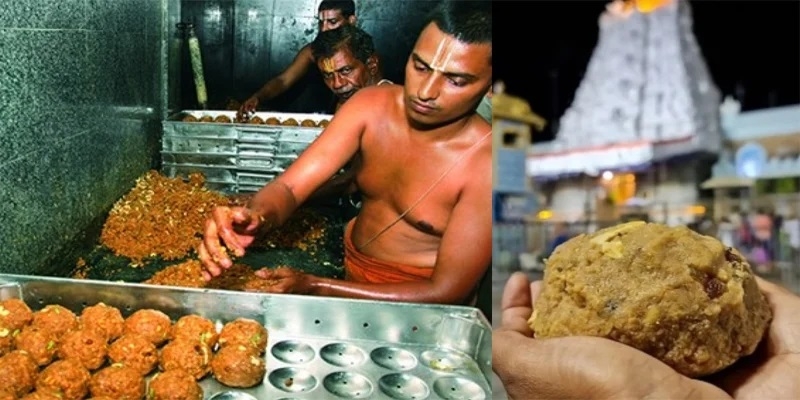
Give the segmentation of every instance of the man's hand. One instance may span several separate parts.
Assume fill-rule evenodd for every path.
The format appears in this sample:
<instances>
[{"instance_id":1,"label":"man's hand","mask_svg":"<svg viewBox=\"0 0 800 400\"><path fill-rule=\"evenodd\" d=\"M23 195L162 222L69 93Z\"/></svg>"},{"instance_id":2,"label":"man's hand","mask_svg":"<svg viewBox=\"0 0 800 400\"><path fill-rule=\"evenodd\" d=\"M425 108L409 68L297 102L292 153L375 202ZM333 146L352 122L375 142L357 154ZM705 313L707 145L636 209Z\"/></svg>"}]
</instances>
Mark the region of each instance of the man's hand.
<instances>
[{"instance_id":1,"label":"man's hand","mask_svg":"<svg viewBox=\"0 0 800 400\"><path fill-rule=\"evenodd\" d=\"M766 296L773 311L773 318L765 339L753 355L743 358L731 367L709 378L709 381L717 384L737 399L800 399L800 381L798 373L800 366L800 297L780 286L757 277L758 286Z\"/></svg>"},{"instance_id":2,"label":"man's hand","mask_svg":"<svg viewBox=\"0 0 800 400\"><path fill-rule=\"evenodd\" d=\"M246 207L216 207L211 216L206 222L203 241L198 249L198 254L206 270L202 273L206 281L220 274L222 268L227 269L233 264L228 254L229 249L237 257L244 256L246 247L252 244L262 224L262 219Z\"/></svg>"},{"instance_id":3,"label":"man's hand","mask_svg":"<svg viewBox=\"0 0 800 400\"><path fill-rule=\"evenodd\" d=\"M493 368L502 381L511 399L677 399L731 399L725 392L708 383L687 378L660 361L636 349L611 340L594 337L571 337L544 339L534 339L527 323L532 311L532 305L540 292L540 283L529 284L525 274L517 273L510 278L503 293L502 306L502 326L492 333Z\"/></svg>"},{"instance_id":4,"label":"man's hand","mask_svg":"<svg viewBox=\"0 0 800 400\"><path fill-rule=\"evenodd\" d=\"M299 294L311 294L312 284L314 277L299 270L287 267L280 267L273 269L264 268L256 272L256 275L261 278L275 281L275 283L269 286L269 293Z\"/></svg>"},{"instance_id":5,"label":"man's hand","mask_svg":"<svg viewBox=\"0 0 800 400\"><path fill-rule=\"evenodd\" d=\"M237 113L237 121L244 121L248 120L251 113L255 112L255 111L259 104L259 99L255 96L249 98L242 104Z\"/></svg>"}]
</instances>

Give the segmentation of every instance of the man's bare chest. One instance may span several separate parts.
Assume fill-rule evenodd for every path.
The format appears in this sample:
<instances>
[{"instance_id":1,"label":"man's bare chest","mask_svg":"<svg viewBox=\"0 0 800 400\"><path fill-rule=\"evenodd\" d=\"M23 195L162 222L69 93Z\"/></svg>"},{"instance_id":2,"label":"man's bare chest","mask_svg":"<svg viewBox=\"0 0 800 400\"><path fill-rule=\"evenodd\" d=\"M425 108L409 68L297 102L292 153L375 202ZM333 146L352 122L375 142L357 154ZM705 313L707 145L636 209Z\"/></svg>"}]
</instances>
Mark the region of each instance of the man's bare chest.
<instances>
[{"instance_id":1,"label":"man's bare chest","mask_svg":"<svg viewBox=\"0 0 800 400\"><path fill-rule=\"evenodd\" d=\"M408 224L425 233L440 236L446 226L464 183L462 173L456 168L451 168L451 157L414 154L397 152L393 154L384 154L379 157L364 157L362 168L357 176L359 189L366 201L379 202L379 207L390 208L385 212L400 216L404 213L403 220Z\"/></svg>"}]
</instances>

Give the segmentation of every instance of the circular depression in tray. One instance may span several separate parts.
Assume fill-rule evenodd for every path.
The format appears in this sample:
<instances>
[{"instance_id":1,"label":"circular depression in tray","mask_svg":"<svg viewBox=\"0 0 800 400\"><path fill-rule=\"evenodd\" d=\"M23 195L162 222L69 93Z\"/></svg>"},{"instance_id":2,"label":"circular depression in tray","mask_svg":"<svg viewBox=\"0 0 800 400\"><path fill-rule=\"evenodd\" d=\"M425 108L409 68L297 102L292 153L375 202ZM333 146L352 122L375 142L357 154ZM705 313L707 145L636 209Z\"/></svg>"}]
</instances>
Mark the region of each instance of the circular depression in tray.
<instances>
[{"instance_id":1,"label":"circular depression in tray","mask_svg":"<svg viewBox=\"0 0 800 400\"><path fill-rule=\"evenodd\" d=\"M271 385L285 392L306 392L311 390L317 385L317 379L306 370L290 367L276 369L270 373L268 379Z\"/></svg>"},{"instance_id":2,"label":"circular depression in tray","mask_svg":"<svg viewBox=\"0 0 800 400\"><path fill-rule=\"evenodd\" d=\"M398 371L404 371L412 369L417 365L417 358L409 351L394 347L381 347L375 349L370 353L370 357L375 364L388 369Z\"/></svg>"},{"instance_id":3,"label":"circular depression in tray","mask_svg":"<svg viewBox=\"0 0 800 400\"><path fill-rule=\"evenodd\" d=\"M434 370L445 372L450 372L456 370L465 368L472 364L472 360L465 356L455 352L446 350L430 350L422 353L420 357L424 365L425 365Z\"/></svg>"},{"instance_id":4,"label":"circular depression in tray","mask_svg":"<svg viewBox=\"0 0 800 400\"><path fill-rule=\"evenodd\" d=\"M323 360L332 365L342 367L351 367L358 366L364 363L366 359L366 355L364 351L357 347L352 345L341 343L333 343L325 346L320 349L320 356Z\"/></svg>"},{"instance_id":5,"label":"circular depression in tray","mask_svg":"<svg viewBox=\"0 0 800 400\"><path fill-rule=\"evenodd\" d=\"M315 355L315 353L312 347L302 342L292 340L288 340L274 344L271 351L276 359L289 364L301 364L309 361L313 359Z\"/></svg>"},{"instance_id":6,"label":"circular depression in tray","mask_svg":"<svg viewBox=\"0 0 800 400\"><path fill-rule=\"evenodd\" d=\"M340 371L332 373L326 376L323 380L323 385L327 391L337 396L344 398L360 399L369 397L373 390L373 386L369 379L362 375L357 373Z\"/></svg>"},{"instance_id":7,"label":"circular depression in tray","mask_svg":"<svg viewBox=\"0 0 800 400\"><path fill-rule=\"evenodd\" d=\"M257 398L249 394L243 392L233 391L226 391L224 392L217 393L210 397L209 400L258 400Z\"/></svg>"},{"instance_id":8,"label":"circular depression in tray","mask_svg":"<svg viewBox=\"0 0 800 400\"><path fill-rule=\"evenodd\" d=\"M415 376L404 373L392 373L379 378L378 385L383 393L397 400L407 400L424 399L429 396L430 390L423 380Z\"/></svg>"},{"instance_id":9,"label":"circular depression in tray","mask_svg":"<svg viewBox=\"0 0 800 400\"><path fill-rule=\"evenodd\" d=\"M486 392L476 383L467 379L459 377L447 377L438 379L434 382L433 387L434 392L442 398L446 400L482 400L486 399Z\"/></svg>"}]
</instances>

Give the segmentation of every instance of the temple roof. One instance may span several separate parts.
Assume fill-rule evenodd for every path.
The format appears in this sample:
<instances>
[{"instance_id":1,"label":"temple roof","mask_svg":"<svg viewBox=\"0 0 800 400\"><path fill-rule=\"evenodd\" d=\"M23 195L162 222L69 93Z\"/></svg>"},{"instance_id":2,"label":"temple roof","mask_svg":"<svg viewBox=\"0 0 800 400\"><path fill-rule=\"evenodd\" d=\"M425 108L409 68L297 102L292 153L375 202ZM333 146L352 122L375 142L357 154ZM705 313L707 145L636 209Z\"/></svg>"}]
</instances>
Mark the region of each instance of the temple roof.
<instances>
[{"instance_id":1,"label":"temple roof","mask_svg":"<svg viewBox=\"0 0 800 400\"><path fill-rule=\"evenodd\" d=\"M768 108L741 112L738 108L738 102L731 99L726 99L726 108L721 110L722 125L724 129L724 135L727 140L733 142L745 142L772 138L779 136L795 135L800 133L800 104Z\"/></svg>"},{"instance_id":2,"label":"temple roof","mask_svg":"<svg viewBox=\"0 0 800 400\"><path fill-rule=\"evenodd\" d=\"M712 178L702 184L702 188L751 187L757 179L772 179L800 176L800 105L793 105L741 112L738 102L727 98L721 109L722 124L729 147L721 153L719 159L712 168ZM757 159L753 159L753 150L758 155ZM746 168L745 163L751 163L750 169Z\"/></svg>"},{"instance_id":3,"label":"temple roof","mask_svg":"<svg viewBox=\"0 0 800 400\"><path fill-rule=\"evenodd\" d=\"M493 117L526 123L531 125L539 131L543 130L546 125L546 120L532 111L528 102L522 98L504 93L502 89L492 95L492 101Z\"/></svg>"},{"instance_id":4,"label":"temple roof","mask_svg":"<svg viewBox=\"0 0 800 400\"><path fill-rule=\"evenodd\" d=\"M607 170L621 170L643 168L654 163L690 155L716 153L723 146L719 115L720 93L709 73L692 29L691 8L687 0L614 0L600 18L598 40L584 75L570 106L560 118L558 131L551 142L534 144L530 155L529 174L539 179L556 179L566 174L593 174Z\"/></svg>"}]
</instances>

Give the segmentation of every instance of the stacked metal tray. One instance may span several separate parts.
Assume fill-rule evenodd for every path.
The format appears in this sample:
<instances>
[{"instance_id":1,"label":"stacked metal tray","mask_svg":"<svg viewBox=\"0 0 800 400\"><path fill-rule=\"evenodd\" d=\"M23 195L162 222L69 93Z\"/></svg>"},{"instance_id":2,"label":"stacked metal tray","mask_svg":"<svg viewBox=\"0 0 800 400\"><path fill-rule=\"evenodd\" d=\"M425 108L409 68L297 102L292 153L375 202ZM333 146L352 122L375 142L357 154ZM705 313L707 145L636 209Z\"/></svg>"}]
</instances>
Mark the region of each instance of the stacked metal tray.
<instances>
[{"instance_id":1,"label":"stacked metal tray","mask_svg":"<svg viewBox=\"0 0 800 400\"><path fill-rule=\"evenodd\" d=\"M319 124L324 120L330 121L333 116L325 114L281 113L261 112L252 115L251 119L257 117L264 121L275 117L282 123L292 118L299 123L310 120L316 123L315 127L273 125L229 122L199 122L202 117L214 119L224 115L230 121L236 120L236 111L185 110L175 114L162 122L163 132L161 155L162 159L162 172L169 177L185 177L194 172L201 172L205 175L209 189L230 193L242 193L255 192L282 172L319 136L323 129ZM198 122L184 122L187 115L195 118Z\"/></svg>"},{"instance_id":2,"label":"stacked metal tray","mask_svg":"<svg viewBox=\"0 0 800 400\"><path fill-rule=\"evenodd\" d=\"M184 315L195 314L208 318L220 325L240 317L261 321L270 333L265 356L267 372L261 385L250 389L230 389L209 377L200 382L207 399L273 399L277 400L306 399L478 400L491 398L491 325L477 309L467 307L397 303L305 296L279 295L179 288L85 280L0 274L0 299L21 298L35 311L49 304L59 304L78 314L85 307L101 302L119 308L125 317L140 309L158 309L176 320Z\"/></svg>"}]
</instances>

